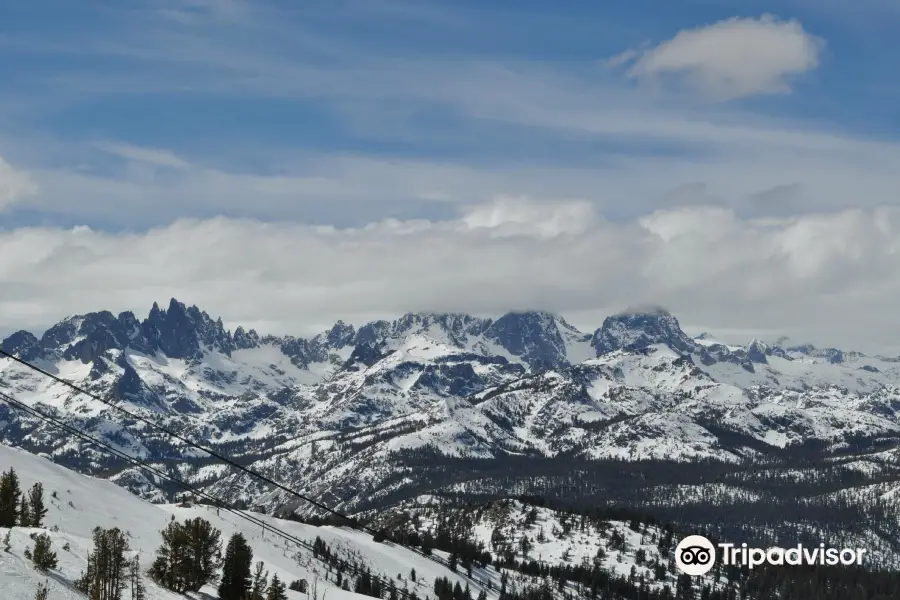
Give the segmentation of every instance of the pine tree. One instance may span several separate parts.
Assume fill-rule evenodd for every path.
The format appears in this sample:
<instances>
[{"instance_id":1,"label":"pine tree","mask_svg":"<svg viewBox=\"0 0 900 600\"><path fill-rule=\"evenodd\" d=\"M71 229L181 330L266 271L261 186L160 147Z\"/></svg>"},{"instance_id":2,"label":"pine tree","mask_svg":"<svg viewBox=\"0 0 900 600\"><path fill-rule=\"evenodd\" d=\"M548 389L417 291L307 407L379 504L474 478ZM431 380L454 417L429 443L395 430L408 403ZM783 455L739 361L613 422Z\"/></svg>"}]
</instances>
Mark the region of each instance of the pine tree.
<instances>
[{"instance_id":1,"label":"pine tree","mask_svg":"<svg viewBox=\"0 0 900 600\"><path fill-rule=\"evenodd\" d=\"M46 583L39 583L35 593L34 600L48 600L49 593L49 589Z\"/></svg>"},{"instance_id":2,"label":"pine tree","mask_svg":"<svg viewBox=\"0 0 900 600\"><path fill-rule=\"evenodd\" d=\"M35 542L35 546L30 552L31 559L38 570L45 571L57 568L57 554L52 550L51 539L48 534L43 533L38 535L34 538Z\"/></svg>"},{"instance_id":3,"label":"pine tree","mask_svg":"<svg viewBox=\"0 0 900 600\"><path fill-rule=\"evenodd\" d=\"M223 564L221 581L218 590L219 600L245 600L250 591L251 575L251 568L253 552L243 535L235 532L231 537L227 545Z\"/></svg>"},{"instance_id":4,"label":"pine tree","mask_svg":"<svg viewBox=\"0 0 900 600\"><path fill-rule=\"evenodd\" d=\"M262 561L256 562L256 565L251 586L250 600L266 600L266 594L268 587L268 572L264 570L265 565Z\"/></svg>"},{"instance_id":5,"label":"pine tree","mask_svg":"<svg viewBox=\"0 0 900 600\"><path fill-rule=\"evenodd\" d=\"M42 483L38 482L33 485L28 494L28 504L30 508L29 514L31 527L39 528L43 526L43 520L47 513L47 509L44 503L43 492L43 488Z\"/></svg>"},{"instance_id":6,"label":"pine tree","mask_svg":"<svg viewBox=\"0 0 900 600\"><path fill-rule=\"evenodd\" d=\"M23 495L20 500L17 518L18 520L18 524L23 527L32 527L32 518L27 498Z\"/></svg>"},{"instance_id":7,"label":"pine tree","mask_svg":"<svg viewBox=\"0 0 900 600\"><path fill-rule=\"evenodd\" d=\"M129 564L129 576L131 588L131 600L145 600L146 596L146 592L144 584L140 576L140 562L138 554L136 553Z\"/></svg>"},{"instance_id":8,"label":"pine tree","mask_svg":"<svg viewBox=\"0 0 900 600\"><path fill-rule=\"evenodd\" d=\"M167 526L161 533L162 541L149 572L152 579L167 589L180 593L196 591L211 581L221 563L220 558L220 532L204 519L196 518L184 522L170 521Z\"/></svg>"},{"instance_id":9,"label":"pine tree","mask_svg":"<svg viewBox=\"0 0 900 600\"><path fill-rule=\"evenodd\" d=\"M692 576L682 573L678 578L676 582L676 591L675 596L676 600L693 600L694 595L691 577Z\"/></svg>"},{"instance_id":10,"label":"pine tree","mask_svg":"<svg viewBox=\"0 0 900 600\"><path fill-rule=\"evenodd\" d=\"M187 574L189 570L189 559L187 555L187 549L189 544L187 531L182 524L173 520L168 523L166 527L161 533L162 543L156 552L156 557L148 572L151 578L161 586L177 593L184 593L187 589Z\"/></svg>"},{"instance_id":11,"label":"pine tree","mask_svg":"<svg viewBox=\"0 0 900 600\"><path fill-rule=\"evenodd\" d=\"M185 525L191 545L189 550L190 562L192 566L191 574L188 578L188 591L197 591L212 580L221 564L221 533L207 521L199 517L185 521Z\"/></svg>"},{"instance_id":12,"label":"pine tree","mask_svg":"<svg viewBox=\"0 0 900 600\"><path fill-rule=\"evenodd\" d=\"M125 573L126 567L126 560L123 553L129 549L125 536L118 528L104 529L97 527L93 531L94 550L89 554L87 567L82 576L74 585L79 590L88 595L91 600L121 600L121 594L126 585Z\"/></svg>"},{"instance_id":13,"label":"pine tree","mask_svg":"<svg viewBox=\"0 0 900 600\"><path fill-rule=\"evenodd\" d=\"M284 583L279 579L276 573L273 577L268 589L268 593L265 600L288 600Z\"/></svg>"},{"instance_id":14,"label":"pine tree","mask_svg":"<svg viewBox=\"0 0 900 600\"><path fill-rule=\"evenodd\" d=\"M12 467L8 471L3 473L0 477L0 527L11 528L16 526L18 522L19 504L21 493L19 486L19 478Z\"/></svg>"}]
</instances>

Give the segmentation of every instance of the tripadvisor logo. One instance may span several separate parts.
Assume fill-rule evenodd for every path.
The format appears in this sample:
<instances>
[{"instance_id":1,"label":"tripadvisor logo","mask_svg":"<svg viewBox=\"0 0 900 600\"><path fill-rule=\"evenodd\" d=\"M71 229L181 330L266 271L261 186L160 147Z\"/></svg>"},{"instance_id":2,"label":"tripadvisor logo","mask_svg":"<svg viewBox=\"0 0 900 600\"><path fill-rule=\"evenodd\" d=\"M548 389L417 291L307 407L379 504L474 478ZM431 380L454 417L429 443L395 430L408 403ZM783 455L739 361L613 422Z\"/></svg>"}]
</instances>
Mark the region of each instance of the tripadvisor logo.
<instances>
[{"instance_id":1,"label":"tripadvisor logo","mask_svg":"<svg viewBox=\"0 0 900 600\"><path fill-rule=\"evenodd\" d=\"M684 538L675 549L675 558L676 566L683 572L692 576L702 575L711 570L715 562L715 547L706 537L695 535Z\"/></svg>"},{"instance_id":2,"label":"tripadvisor logo","mask_svg":"<svg viewBox=\"0 0 900 600\"><path fill-rule=\"evenodd\" d=\"M723 565L745 565L751 568L767 563L773 565L861 565L865 550L857 548L826 548L824 542L813 548L807 548L801 545L787 549L776 547L766 549L749 547L745 542L738 547L731 543L720 543L721 554L720 558ZM712 569L716 561L716 548L711 541L702 536L692 535L681 540L675 551L675 563L682 572L692 576L704 575Z\"/></svg>"}]
</instances>

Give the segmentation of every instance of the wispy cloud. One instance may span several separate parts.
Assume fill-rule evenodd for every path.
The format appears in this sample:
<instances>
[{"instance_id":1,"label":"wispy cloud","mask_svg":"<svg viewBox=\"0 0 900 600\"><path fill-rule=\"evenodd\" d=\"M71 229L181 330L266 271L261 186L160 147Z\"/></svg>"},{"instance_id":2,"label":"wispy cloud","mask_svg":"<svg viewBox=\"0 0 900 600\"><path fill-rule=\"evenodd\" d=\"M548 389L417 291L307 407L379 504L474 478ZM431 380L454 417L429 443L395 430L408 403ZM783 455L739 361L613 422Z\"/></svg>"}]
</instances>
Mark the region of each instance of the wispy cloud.
<instances>
[{"instance_id":1,"label":"wispy cloud","mask_svg":"<svg viewBox=\"0 0 900 600\"><path fill-rule=\"evenodd\" d=\"M128 160L152 165L182 169L186 169L190 167L188 163L170 151L157 149L139 147L132 144L112 142L97 142L92 145L98 149L109 154Z\"/></svg>"},{"instance_id":2,"label":"wispy cloud","mask_svg":"<svg viewBox=\"0 0 900 600\"><path fill-rule=\"evenodd\" d=\"M20 170L14 168L0 157L0 210L4 210L15 204L24 200L29 196L36 194L39 189L29 174Z\"/></svg>"},{"instance_id":3,"label":"wispy cloud","mask_svg":"<svg viewBox=\"0 0 900 600\"><path fill-rule=\"evenodd\" d=\"M584 198L611 216L632 217L652 211L671 190L696 181L742 213L773 210L771 203L747 199L787 184L803 191L792 210L803 211L893 203L900 145L722 107L696 109L663 97L646 97L597 67L595 59L560 63L436 54L404 58L354 40L299 26L267 5L240 4L213 19L203 11L218 5L163 2L162 10L185 10L199 17L179 26L125 10L117 16L123 26L106 37L91 36L65 47L111 62L102 70L91 63L53 75L61 93L127 108L133 97L164 105L195 94L213 109L225 102L279 99L318 107L312 118L296 126L281 116L271 127L292 130L295 144L262 150L231 131L228 112L205 136L179 136L180 147L145 145L109 137L98 148L134 163L169 167L171 172L111 166L93 168L94 157L81 153L69 168L48 167L30 157L17 163L15 138L3 153L14 165L33 172L42 192L30 198L30 207L87 223L101 215L103 223L162 224L182 214L302 219L345 218L351 206L364 219L397 212L427 215L434 202L476 203L499 195ZM807 34L795 23L766 19L733 21L677 35L664 52L707 48L708 39L739 34L722 53L721 63L690 63L726 79L730 68L748 69L765 86L785 75L784 65L757 67L735 64L735 44ZM315 126L322 112L336 119L330 135L348 138L324 150L307 145L306 126ZM232 10L251 11L247 19L228 20ZM635 57L639 63L659 54L661 46ZM389 154L365 147L373 143L393 148ZM387 3L390 10L406 10L409 6Z\"/></svg>"}]
</instances>

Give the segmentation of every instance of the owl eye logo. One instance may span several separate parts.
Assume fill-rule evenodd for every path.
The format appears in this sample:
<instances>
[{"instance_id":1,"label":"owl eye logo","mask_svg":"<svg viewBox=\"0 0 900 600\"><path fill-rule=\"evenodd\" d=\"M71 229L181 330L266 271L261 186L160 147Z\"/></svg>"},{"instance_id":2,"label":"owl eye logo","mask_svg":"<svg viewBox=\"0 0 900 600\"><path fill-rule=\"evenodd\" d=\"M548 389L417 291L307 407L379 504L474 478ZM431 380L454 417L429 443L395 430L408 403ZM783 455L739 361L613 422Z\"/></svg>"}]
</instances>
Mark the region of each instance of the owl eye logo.
<instances>
[{"instance_id":1,"label":"owl eye logo","mask_svg":"<svg viewBox=\"0 0 900 600\"><path fill-rule=\"evenodd\" d=\"M683 572L692 576L702 575L711 570L715 562L715 548L709 540L702 536L688 536L679 543L675 550L675 559L676 565Z\"/></svg>"},{"instance_id":2,"label":"owl eye logo","mask_svg":"<svg viewBox=\"0 0 900 600\"><path fill-rule=\"evenodd\" d=\"M704 565L711 560L711 553L708 549L701 546L691 546L681 550L680 557L681 562L686 565Z\"/></svg>"}]
</instances>

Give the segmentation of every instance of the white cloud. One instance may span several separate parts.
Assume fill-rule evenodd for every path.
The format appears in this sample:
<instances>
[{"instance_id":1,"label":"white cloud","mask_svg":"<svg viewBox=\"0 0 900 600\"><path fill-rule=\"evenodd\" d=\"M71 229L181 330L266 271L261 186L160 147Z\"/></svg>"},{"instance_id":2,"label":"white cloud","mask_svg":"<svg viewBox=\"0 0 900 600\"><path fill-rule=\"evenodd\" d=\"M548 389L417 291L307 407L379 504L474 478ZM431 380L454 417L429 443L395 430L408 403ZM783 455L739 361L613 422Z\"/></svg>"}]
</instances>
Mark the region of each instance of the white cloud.
<instances>
[{"instance_id":1,"label":"white cloud","mask_svg":"<svg viewBox=\"0 0 900 600\"><path fill-rule=\"evenodd\" d=\"M628 72L629 76L640 79L669 75L685 77L688 83L709 97L719 100L726 100L759 94L785 93L790 91L792 78L817 67L824 44L823 40L806 32L800 23L794 20L782 21L771 15L764 15L759 18L732 18L707 26L681 31L675 37L641 53L627 52L611 59L613 65L634 61Z\"/></svg>"},{"instance_id":2,"label":"white cloud","mask_svg":"<svg viewBox=\"0 0 900 600\"><path fill-rule=\"evenodd\" d=\"M309 221L347 225L382 219L388 215L429 217L450 214L456 206L478 204L482 212L470 216L474 223L503 220L511 231L518 220L533 229L536 222L548 235L589 225L582 211L589 205L611 219L634 218L657 209L689 204L713 204L735 208L743 216L783 216L896 203L897 174L900 170L900 145L883 142L761 125L690 121L651 112L631 115L625 112L616 124L610 116L584 115L560 115L559 127L577 127L599 139L618 131L622 139L639 140L652 129L660 143L679 144L702 150L700 156L656 156L651 152L575 159L570 165L544 158L521 162L500 157L471 164L461 161L352 155L332 156L284 155L282 168L271 167L265 173L223 168L220 161L205 167L203 157L184 159L168 151L115 144L103 146L127 158L126 167L97 169L30 168L31 178L40 188L29 199L29 207L74 223L100 223L129 227L163 224L185 215L203 217L219 215ZM539 199L579 198L582 207L550 220L519 203L483 205L485 201L503 197L514 199L523 196Z\"/></svg>"},{"instance_id":3,"label":"white cloud","mask_svg":"<svg viewBox=\"0 0 900 600\"><path fill-rule=\"evenodd\" d=\"M628 49L619 54L611 57L604 62L609 68L615 68L631 62L640 56L640 51L633 49Z\"/></svg>"},{"instance_id":4,"label":"white cloud","mask_svg":"<svg viewBox=\"0 0 900 600\"><path fill-rule=\"evenodd\" d=\"M37 193L38 188L28 173L15 169L0 156L0 210L5 209L19 202L26 197Z\"/></svg>"},{"instance_id":5,"label":"white cloud","mask_svg":"<svg viewBox=\"0 0 900 600\"><path fill-rule=\"evenodd\" d=\"M498 204L472 207L457 218L439 221L380 221L352 230L224 219L179 222L143 233L113 234L90 230L22 229L0 234L0 312L3 330L18 327L40 328L76 311L130 309L144 315L152 301L174 296L200 306L230 323L260 326L282 333L304 333L340 318L353 322L415 310L498 313L511 309L541 308L560 312L598 326L603 315L637 303L657 302L671 309L684 322L718 329L780 331L794 339L879 350L900 336L900 324L892 316L900 286L900 209L848 210L777 220L747 220L724 208L696 207L654 212L641 220L615 223L591 214L578 201L553 204L505 199ZM571 215L584 216L591 225L548 236L535 219L571 224ZM500 218L488 218L499 206L503 206Z\"/></svg>"},{"instance_id":6,"label":"white cloud","mask_svg":"<svg viewBox=\"0 0 900 600\"><path fill-rule=\"evenodd\" d=\"M589 66L427 55L398 59L361 39L275 17L254 4L231 0L170 1L162 24L142 12L139 21L103 33L79 30L72 39L56 40L56 52L85 52L130 65L122 69L90 69L45 74L30 100L86 101L151 93L165 103L171 94L198 92L213 99L288 99L322 103L353 137L412 149L411 156L313 155L314 148L277 148L267 157L230 127L174 150L110 141L92 147L24 151L27 140L4 140L5 146L32 156L31 161L11 160L31 173L28 177L0 161L0 206L26 198L40 220L136 229L137 234L26 228L0 234L0 326L42 327L73 311L129 308L143 314L150 302L176 295L236 323L260 324L273 331L298 333L338 318L355 321L413 310L503 311L512 308L546 308L577 316L580 323L597 325L605 312L647 301L669 305L684 322L729 331L781 330L795 338L863 346L898 337L887 317L900 280L892 237L898 232L895 204L900 145L749 115L726 105L690 112L666 96L649 96ZM681 76L718 100L788 90L795 76L818 66L823 45L795 21L735 19L687 31L654 48L626 51L608 64L631 67L633 77ZM219 218L171 223L186 214L203 219L221 214L279 221L275 224ZM307 226L303 223L356 224L356 229ZM472 156L472 162L430 159L426 156ZM125 159L125 167L106 156L94 163L98 150ZM383 219L403 214L426 218Z\"/></svg>"}]
</instances>

